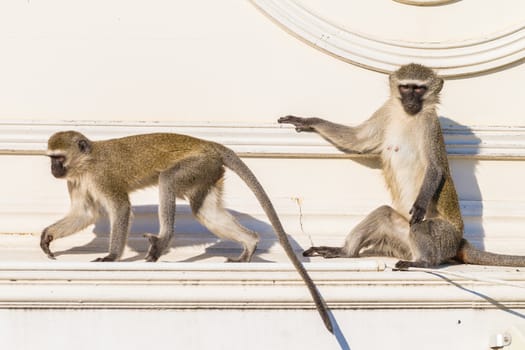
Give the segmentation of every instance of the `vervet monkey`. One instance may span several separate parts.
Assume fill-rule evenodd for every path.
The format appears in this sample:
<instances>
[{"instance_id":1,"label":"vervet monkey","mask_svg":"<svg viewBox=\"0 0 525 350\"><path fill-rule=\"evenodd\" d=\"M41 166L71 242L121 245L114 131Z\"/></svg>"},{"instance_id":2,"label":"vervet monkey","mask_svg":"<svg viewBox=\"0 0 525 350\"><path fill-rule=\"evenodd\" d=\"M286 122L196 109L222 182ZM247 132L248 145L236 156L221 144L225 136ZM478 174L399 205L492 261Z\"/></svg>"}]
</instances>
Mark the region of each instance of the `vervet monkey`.
<instances>
[{"instance_id":1,"label":"vervet monkey","mask_svg":"<svg viewBox=\"0 0 525 350\"><path fill-rule=\"evenodd\" d=\"M224 167L231 169L244 181L253 192L267 215L286 253L305 282L329 332L334 331L324 303L312 280L295 254L272 204L264 190L252 172L234 152L223 145L180 134L161 133L138 135L102 141L92 141L77 131L56 132L48 141L47 155L51 158L51 173L57 178L66 179L71 201L70 213L42 231L40 247L51 258L55 258L49 247L52 241L75 233L94 223L102 208L109 216L111 229L108 255L94 261L116 261L121 257L128 237L131 215L129 193L142 188L159 184L159 214L160 228L158 236L148 235L150 246L146 256L146 261L155 261L169 248L174 232L174 224L177 198L187 199L196 218L218 237L235 241L243 245L243 253L238 257L227 261L248 262L254 253L258 240L258 235L242 226L235 219L223 206L222 198Z\"/></svg>"},{"instance_id":2,"label":"vervet monkey","mask_svg":"<svg viewBox=\"0 0 525 350\"><path fill-rule=\"evenodd\" d=\"M326 258L347 257L356 257L363 253L396 257L402 259L394 265L396 269L406 269L410 267L432 267L454 260L464 263L505 266L525 266L525 257L495 254L479 251L462 238L464 227L457 194L450 173L442 132L436 111L443 80L427 67L417 64L409 64L403 66L389 76L391 97L370 118L358 126L352 127L337 124L318 118L282 117L277 121L294 125L297 132L316 132L339 149L347 153L378 154L381 160L384 177L392 197L392 206L381 206L372 212L349 233L342 247L312 247L304 252L305 257L319 255Z\"/></svg>"}]
</instances>

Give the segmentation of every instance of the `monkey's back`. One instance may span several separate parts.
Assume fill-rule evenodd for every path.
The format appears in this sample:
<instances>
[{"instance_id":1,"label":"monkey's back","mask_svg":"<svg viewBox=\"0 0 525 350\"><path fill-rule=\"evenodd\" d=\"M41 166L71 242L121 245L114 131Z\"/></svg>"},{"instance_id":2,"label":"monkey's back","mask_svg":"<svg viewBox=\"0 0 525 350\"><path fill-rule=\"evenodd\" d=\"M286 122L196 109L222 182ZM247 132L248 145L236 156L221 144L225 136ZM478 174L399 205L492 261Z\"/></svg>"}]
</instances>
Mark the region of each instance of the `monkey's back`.
<instances>
[{"instance_id":1,"label":"monkey's back","mask_svg":"<svg viewBox=\"0 0 525 350\"><path fill-rule=\"evenodd\" d=\"M208 141L185 135L173 133L151 133L131 136L120 138L94 142L92 156L97 165L104 168L99 170L99 174L106 179L110 180L114 183L108 184L112 187L122 188L128 191L154 185L158 182L159 174L169 169L173 168L186 159L207 158L211 160L219 157L213 142Z\"/></svg>"}]
</instances>

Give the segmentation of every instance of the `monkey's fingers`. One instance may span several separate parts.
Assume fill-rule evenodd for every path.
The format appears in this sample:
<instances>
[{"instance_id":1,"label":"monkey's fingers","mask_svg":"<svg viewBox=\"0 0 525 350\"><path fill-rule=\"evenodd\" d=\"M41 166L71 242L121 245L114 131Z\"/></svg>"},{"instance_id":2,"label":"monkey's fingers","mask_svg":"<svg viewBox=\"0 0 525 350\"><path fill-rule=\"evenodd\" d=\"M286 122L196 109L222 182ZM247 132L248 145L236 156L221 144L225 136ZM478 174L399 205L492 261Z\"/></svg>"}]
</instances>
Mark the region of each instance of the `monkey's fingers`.
<instances>
[{"instance_id":1,"label":"monkey's fingers","mask_svg":"<svg viewBox=\"0 0 525 350\"><path fill-rule=\"evenodd\" d=\"M303 251L302 255L306 257L314 256L318 256L317 249L319 247L310 247L310 248L304 251Z\"/></svg>"},{"instance_id":2,"label":"monkey's fingers","mask_svg":"<svg viewBox=\"0 0 525 350\"><path fill-rule=\"evenodd\" d=\"M395 265L393 269L393 271L406 271L412 266L412 262L408 261L400 260Z\"/></svg>"},{"instance_id":3,"label":"monkey's fingers","mask_svg":"<svg viewBox=\"0 0 525 350\"><path fill-rule=\"evenodd\" d=\"M49 259L56 260L56 258L54 254L55 253L52 253L49 249L49 248L45 250L44 251L44 252L47 256Z\"/></svg>"},{"instance_id":4,"label":"monkey's fingers","mask_svg":"<svg viewBox=\"0 0 525 350\"><path fill-rule=\"evenodd\" d=\"M40 246L42 250L48 257L49 258L55 260L56 258L54 254L50 251L50 243L53 239L54 238L50 235L47 235L46 231L44 231L41 236Z\"/></svg>"},{"instance_id":5,"label":"monkey's fingers","mask_svg":"<svg viewBox=\"0 0 525 350\"><path fill-rule=\"evenodd\" d=\"M278 123L292 124L297 132L308 131L313 131L313 129L309 124L308 126L307 118L296 117L294 116L289 115L289 116L282 117L278 119Z\"/></svg>"},{"instance_id":6,"label":"monkey's fingers","mask_svg":"<svg viewBox=\"0 0 525 350\"><path fill-rule=\"evenodd\" d=\"M101 257L94 260L91 262L111 262L116 261L116 256L112 254L108 254L107 256Z\"/></svg>"},{"instance_id":7,"label":"monkey's fingers","mask_svg":"<svg viewBox=\"0 0 525 350\"><path fill-rule=\"evenodd\" d=\"M278 123L283 123L296 125L297 124L302 124L304 120L304 118L294 116L290 115L288 115L284 117L281 117L278 119Z\"/></svg>"},{"instance_id":8,"label":"monkey's fingers","mask_svg":"<svg viewBox=\"0 0 525 350\"><path fill-rule=\"evenodd\" d=\"M412 225L419 223L423 221L426 214L426 210L420 207L415 206L410 210L409 214L412 214L409 224Z\"/></svg>"},{"instance_id":9,"label":"monkey's fingers","mask_svg":"<svg viewBox=\"0 0 525 350\"><path fill-rule=\"evenodd\" d=\"M421 268L428 268L433 266L430 262L423 260L409 261L401 260L396 263L394 268L392 269L395 271L407 271L410 267Z\"/></svg>"},{"instance_id":10,"label":"monkey's fingers","mask_svg":"<svg viewBox=\"0 0 525 350\"><path fill-rule=\"evenodd\" d=\"M159 258L161 254L161 250L158 246L158 244L159 240L157 236L149 233L146 233L142 236L148 239L150 243L150 246L147 253L145 257L145 261L148 262L156 262Z\"/></svg>"},{"instance_id":11,"label":"monkey's fingers","mask_svg":"<svg viewBox=\"0 0 525 350\"><path fill-rule=\"evenodd\" d=\"M339 247L331 247L322 246L318 247L312 247L303 252L303 256L307 257L308 256L321 256L327 259L331 258L335 258L343 256L342 249Z\"/></svg>"}]
</instances>

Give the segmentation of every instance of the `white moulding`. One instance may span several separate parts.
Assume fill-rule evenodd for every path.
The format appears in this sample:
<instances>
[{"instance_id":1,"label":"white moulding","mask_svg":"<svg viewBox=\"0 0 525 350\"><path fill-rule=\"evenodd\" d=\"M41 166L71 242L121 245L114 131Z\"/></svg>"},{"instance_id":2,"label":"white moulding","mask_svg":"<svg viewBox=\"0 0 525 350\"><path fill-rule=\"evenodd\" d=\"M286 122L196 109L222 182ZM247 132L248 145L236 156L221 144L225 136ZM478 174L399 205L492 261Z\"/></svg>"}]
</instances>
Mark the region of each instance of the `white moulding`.
<instances>
[{"instance_id":1,"label":"white moulding","mask_svg":"<svg viewBox=\"0 0 525 350\"><path fill-rule=\"evenodd\" d=\"M0 154L44 154L48 137L57 131L74 129L84 133L94 140L113 138L142 133L161 132L174 132L186 134L222 143L230 147L243 156L276 157L362 157L364 156L343 154L317 135L305 133L297 135L292 127L273 124L249 124L243 125L223 123L181 123L159 122L116 122L76 121L44 122L39 121L1 121L0 126ZM442 126L449 156L500 159L525 157L525 127L489 126L461 126L450 124L445 119Z\"/></svg>"},{"instance_id":2,"label":"white moulding","mask_svg":"<svg viewBox=\"0 0 525 350\"><path fill-rule=\"evenodd\" d=\"M227 309L310 309L314 307L307 290L299 276L290 264L266 263L233 264L179 263L54 263L0 263L0 308L78 308L82 309L113 308L162 308L189 309L204 308ZM434 273L384 271L385 265L381 261L358 259L348 259L341 263L309 263L305 265L331 309L396 309L401 308L416 309L487 308L525 308L525 289L520 288L525 280L523 274L511 269L484 270L478 269L456 276L447 274L447 269L437 269ZM512 283L517 286L503 285L489 282L494 276L507 283Z\"/></svg>"},{"instance_id":3,"label":"white moulding","mask_svg":"<svg viewBox=\"0 0 525 350\"><path fill-rule=\"evenodd\" d=\"M437 70L442 77L457 77L474 75L499 68L521 60L525 57L525 27L521 25L501 32L479 38L455 42L437 43L401 41L379 39L345 29L335 25L303 7L298 2L291 0L251 0L255 5L287 30L311 45L353 64L382 72L392 72L404 64L416 61Z\"/></svg>"}]
</instances>

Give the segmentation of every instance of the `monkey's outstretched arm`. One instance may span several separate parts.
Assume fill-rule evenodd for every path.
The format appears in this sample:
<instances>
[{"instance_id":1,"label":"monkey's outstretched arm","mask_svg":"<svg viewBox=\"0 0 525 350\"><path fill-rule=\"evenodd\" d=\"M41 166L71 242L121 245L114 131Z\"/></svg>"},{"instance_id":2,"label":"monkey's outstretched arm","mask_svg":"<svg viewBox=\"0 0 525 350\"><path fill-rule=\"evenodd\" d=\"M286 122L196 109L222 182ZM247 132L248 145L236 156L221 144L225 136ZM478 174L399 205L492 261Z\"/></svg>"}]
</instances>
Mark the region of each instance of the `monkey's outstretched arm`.
<instances>
[{"instance_id":1,"label":"monkey's outstretched arm","mask_svg":"<svg viewBox=\"0 0 525 350\"><path fill-rule=\"evenodd\" d=\"M369 119L356 127L352 127L330 122L326 120L318 118L304 118L293 116L282 117L278 119L278 123L285 123L294 125L297 132L316 132L326 140L331 143L340 150L346 153L379 153L383 138L383 128L378 117L375 115Z\"/></svg>"}]
</instances>

